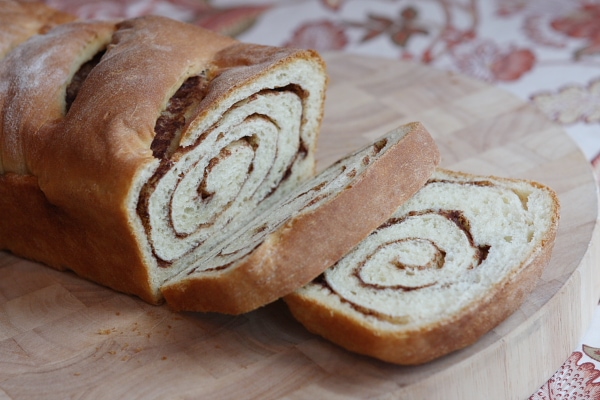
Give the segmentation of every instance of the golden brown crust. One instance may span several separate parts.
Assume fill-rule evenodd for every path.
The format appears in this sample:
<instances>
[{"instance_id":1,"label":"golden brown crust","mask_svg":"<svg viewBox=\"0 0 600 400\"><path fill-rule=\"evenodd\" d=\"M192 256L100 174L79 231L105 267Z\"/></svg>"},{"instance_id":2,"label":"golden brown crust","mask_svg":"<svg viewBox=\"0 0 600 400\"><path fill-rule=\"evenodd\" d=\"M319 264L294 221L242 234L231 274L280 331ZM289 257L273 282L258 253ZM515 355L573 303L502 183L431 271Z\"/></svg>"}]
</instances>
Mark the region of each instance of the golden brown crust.
<instances>
[{"instance_id":1,"label":"golden brown crust","mask_svg":"<svg viewBox=\"0 0 600 400\"><path fill-rule=\"evenodd\" d=\"M51 197L52 184L84 188L87 182L66 182L69 174L57 171L56 159L61 157L61 150L70 145L63 129L65 110L64 94L66 86L80 65L109 42L115 27L110 22L74 22L56 28L46 35L40 35L16 48L0 63L0 76L8 85L0 97L2 123L0 129L0 160L4 170L0 184L3 194L0 198L0 247L59 269L73 269L80 275L128 293L134 293L151 302L157 301L151 290L148 275L139 260L140 255L135 238L127 227L128 222L123 211L114 213L113 218L103 218L102 224L97 224L97 219L90 218L87 211L95 209L93 201L86 202L90 197L71 198L72 189ZM82 212L76 213L63 205L70 201ZM83 150L86 146L80 144L78 150ZM78 165L73 159L71 166Z\"/></svg>"},{"instance_id":2,"label":"golden brown crust","mask_svg":"<svg viewBox=\"0 0 600 400\"><path fill-rule=\"evenodd\" d=\"M53 27L62 24L76 20L75 16L53 9L42 3L36 2L22 2L10 0L0 0L0 8L2 11L0 14L0 59L18 45L36 34L44 34Z\"/></svg>"},{"instance_id":3,"label":"golden brown crust","mask_svg":"<svg viewBox=\"0 0 600 400\"><path fill-rule=\"evenodd\" d=\"M135 175L156 161L150 149L157 118L169 99L185 79L206 67L219 49L231 44L234 40L218 36L212 37L205 31L192 25L157 17L146 17L120 23L105 56L91 72L84 83L63 124L60 140L50 140L48 151L56 155L52 160L40 160L40 166L32 171L37 175L43 175L49 181L56 183L58 187L44 188L45 192L65 197L65 191L73 193L70 182L80 182L86 179L95 181L99 192L94 194L97 202L114 201L103 192L109 191L114 197L126 198ZM87 157L82 159L79 152L85 147ZM192 43L211 43L206 46L196 46Z\"/></svg>"},{"instance_id":4,"label":"golden brown crust","mask_svg":"<svg viewBox=\"0 0 600 400\"><path fill-rule=\"evenodd\" d=\"M212 311L235 314L249 311L275 300L308 283L345 254L388 218L400 205L414 194L427 180L439 162L439 154L433 140L421 124L411 124L410 133L372 165L363 178L342 192L333 200L308 213L293 218L280 229L272 234L249 256L238 265L223 272L192 277L166 286L162 290L168 304L177 310Z\"/></svg>"},{"instance_id":5,"label":"golden brown crust","mask_svg":"<svg viewBox=\"0 0 600 400\"><path fill-rule=\"evenodd\" d=\"M289 294L283 298L294 317L310 331L323 337L353 352L370 356L392 363L404 365L415 365L424 363L471 345L517 310L535 287L545 267L550 259L558 227L559 211L555 208L550 226L540 244L523 264L512 269L514 272L490 289L485 297L467 307L457 315L414 329L376 329L364 320L325 304L299 292ZM448 171L450 175L466 178L467 174ZM559 204L555 192L549 191L555 205ZM530 181L531 185L542 188L544 186ZM499 180L504 178L493 178Z\"/></svg>"},{"instance_id":6,"label":"golden brown crust","mask_svg":"<svg viewBox=\"0 0 600 400\"><path fill-rule=\"evenodd\" d=\"M73 266L96 266L90 272L84 268L77 268L76 272L83 277L112 287L123 292L135 294L152 303L158 300L151 295L150 284L146 272L139 264L139 255L134 251L136 244L131 233L117 231L118 221L114 221L115 231L103 232L110 237L115 234L119 235L118 240L97 240L98 233L84 221L80 221L50 203L39 188L37 179L30 175L8 174L0 174L0 248L10 249L14 254L45 263L47 265L60 270L73 269Z\"/></svg>"},{"instance_id":7,"label":"golden brown crust","mask_svg":"<svg viewBox=\"0 0 600 400\"><path fill-rule=\"evenodd\" d=\"M60 26L45 35L38 35L12 51L0 64L0 80L3 84L0 93L0 172L13 172L22 174L35 173L36 158L41 156L40 150L46 146L45 141L53 141L66 113L65 96L66 86L80 66L97 52L106 47L115 29L114 24L106 22L75 22Z\"/></svg>"}]
</instances>

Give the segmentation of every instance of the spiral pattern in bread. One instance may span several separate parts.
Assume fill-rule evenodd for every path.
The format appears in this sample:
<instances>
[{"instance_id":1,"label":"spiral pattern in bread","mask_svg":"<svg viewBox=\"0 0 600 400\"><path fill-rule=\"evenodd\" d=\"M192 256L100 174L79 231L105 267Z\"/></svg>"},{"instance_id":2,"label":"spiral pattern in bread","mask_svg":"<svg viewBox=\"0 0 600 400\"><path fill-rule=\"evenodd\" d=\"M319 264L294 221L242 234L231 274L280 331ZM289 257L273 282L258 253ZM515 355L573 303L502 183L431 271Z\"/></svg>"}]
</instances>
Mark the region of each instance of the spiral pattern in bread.
<instances>
[{"instance_id":1,"label":"spiral pattern in bread","mask_svg":"<svg viewBox=\"0 0 600 400\"><path fill-rule=\"evenodd\" d=\"M421 363L467 345L496 325L518 307L537 280L551 250L558 217L558 202L554 193L544 186L530 182L475 176L438 170L421 190L364 241L312 283L286 298L293 313L310 329L350 349L401 364Z\"/></svg>"},{"instance_id":2,"label":"spiral pattern in bread","mask_svg":"<svg viewBox=\"0 0 600 400\"><path fill-rule=\"evenodd\" d=\"M281 198L274 204L261 205L256 209L255 218L194 263L195 267L185 271L165 284L162 291L168 302L176 308L193 309L199 311L217 311L238 314L275 300L308 282L350 250L390 215L400 205L419 189L433 171L439 159L437 148L420 123L412 123L395 129L376 142L340 160L313 178L298 186L287 196Z\"/></svg>"}]
</instances>

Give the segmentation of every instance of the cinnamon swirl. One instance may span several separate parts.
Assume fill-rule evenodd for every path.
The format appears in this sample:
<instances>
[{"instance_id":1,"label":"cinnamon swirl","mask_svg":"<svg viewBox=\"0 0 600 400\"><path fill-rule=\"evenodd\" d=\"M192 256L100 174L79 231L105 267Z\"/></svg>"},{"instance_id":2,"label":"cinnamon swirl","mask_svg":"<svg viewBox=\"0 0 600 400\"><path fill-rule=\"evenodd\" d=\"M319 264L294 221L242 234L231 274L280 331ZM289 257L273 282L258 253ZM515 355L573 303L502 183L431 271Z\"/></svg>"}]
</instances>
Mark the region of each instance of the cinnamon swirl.
<instances>
[{"instance_id":1,"label":"cinnamon swirl","mask_svg":"<svg viewBox=\"0 0 600 400\"><path fill-rule=\"evenodd\" d=\"M559 216L559 204L555 193L546 186L529 181L478 176L438 169L420 191L400 207L395 214L348 254L311 283L284 298L294 316L310 330L350 350L399 364L420 364L471 344L514 312L533 289L550 256L555 238Z\"/></svg>"}]
</instances>

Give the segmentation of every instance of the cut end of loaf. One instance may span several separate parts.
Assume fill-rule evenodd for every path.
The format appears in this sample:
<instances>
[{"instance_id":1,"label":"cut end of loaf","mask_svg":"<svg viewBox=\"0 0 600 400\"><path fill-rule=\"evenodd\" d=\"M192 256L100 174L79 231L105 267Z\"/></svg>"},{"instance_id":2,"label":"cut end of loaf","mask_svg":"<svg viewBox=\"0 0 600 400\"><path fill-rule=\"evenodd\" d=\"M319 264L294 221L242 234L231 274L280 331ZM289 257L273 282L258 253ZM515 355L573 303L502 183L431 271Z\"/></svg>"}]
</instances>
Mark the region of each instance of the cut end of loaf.
<instances>
[{"instance_id":1,"label":"cut end of loaf","mask_svg":"<svg viewBox=\"0 0 600 400\"><path fill-rule=\"evenodd\" d=\"M399 364L421 364L470 345L513 313L533 290L550 257L559 220L559 203L555 193L545 186L529 181L469 175L439 169L418 193L401 207L389 220L319 278L285 298L294 316L310 330L350 350Z\"/></svg>"}]
</instances>

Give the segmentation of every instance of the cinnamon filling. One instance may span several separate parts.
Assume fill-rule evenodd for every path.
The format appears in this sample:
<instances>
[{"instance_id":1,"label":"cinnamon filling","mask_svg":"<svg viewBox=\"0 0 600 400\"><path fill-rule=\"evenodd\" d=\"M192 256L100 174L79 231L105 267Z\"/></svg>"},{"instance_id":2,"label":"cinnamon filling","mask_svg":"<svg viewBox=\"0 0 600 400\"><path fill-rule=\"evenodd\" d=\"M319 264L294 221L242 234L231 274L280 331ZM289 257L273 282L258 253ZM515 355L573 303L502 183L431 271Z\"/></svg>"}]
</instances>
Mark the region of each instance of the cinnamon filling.
<instances>
[{"instance_id":1,"label":"cinnamon filling","mask_svg":"<svg viewBox=\"0 0 600 400\"><path fill-rule=\"evenodd\" d=\"M163 159L172 153L176 144L174 139L180 136L180 134L186 123L186 117L190 110L195 108L205 96L208 89L209 82L205 72L197 76L193 76L188 78L170 99L165 110L161 114L157 120L155 126L155 136L150 147L153 152L154 157Z\"/></svg>"},{"instance_id":2,"label":"cinnamon filling","mask_svg":"<svg viewBox=\"0 0 600 400\"><path fill-rule=\"evenodd\" d=\"M66 105L66 112L68 112L70 108L78 94L84 82L89 74L95 66L99 63L105 52L105 49L95 54L93 58L83 64L75 74L66 89L65 97Z\"/></svg>"},{"instance_id":3,"label":"cinnamon filling","mask_svg":"<svg viewBox=\"0 0 600 400\"><path fill-rule=\"evenodd\" d=\"M426 185L436 183L446 183L460 185L472 186L485 187L491 187L496 186L491 182L486 180L476 181L471 181L459 182L450 180L438 179L431 179L426 182Z\"/></svg>"},{"instance_id":4,"label":"cinnamon filling","mask_svg":"<svg viewBox=\"0 0 600 400\"><path fill-rule=\"evenodd\" d=\"M470 230L470 222L461 210L425 210L423 211L412 211L402 218L391 218L379 227L384 228L396 224L401 223L403 220L412 216L422 215L430 213L436 213L446 218L455 224L459 229L463 231L469 242L469 245L477 249L477 262L475 266L480 265L487 257L491 246L487 245L476 245ZM488 181L480 181L481 185L476 186L488 186Z\"/></svg>"},{"instance_id":5,"label":"cinnamon filling","mask_svg":"<svg viewBox=\"0 0 600 400\"><path fill-rule=\"evenodd\" d=\"M397 269L407 271L410 273L413 271L421 271L429 269L441 269L445 262L447 253L430 240L417 238L407 238L402 240L405 241L411 240L421 242L427 242L436 249L433 259L423 265L417 264L408 264L399 260L392 260L391 262Z\"/></svg>"},{"instance_id":6,"label":"cinnamon filling","mask_svg":"<svg viewBox=\"0 0 600 400\"><path fill-rule=\"evenodd\" d=\"M188 78L169 100L165 109L160 115L155 124L155 136L150 146L153 156L161 160L159 168L143 187L140 193L137 206L137 212L149 238L152 230L148 211L150 198L164 175L173 167L173 163L170 159L178 148L180 137L209 90L210 81L206 70L199 75ZM309 151L308 145L301 139L295 156L287 167L281 179L282 182L289 178L297 161L306 158ZM279 92L290 91L304 99L307 95L299 86L291 84L284 87L269 90L265 89L264 92ZM198 201L209 201L215 195L207 188L205 183L200 183L197 189ZM153 248L153 253L160 267L166 268L171 265L173 261L163 260ZM219 158L211 161L203 178L219 163ZM210 129L200 135L196 144L203 141L212 131ZM251 136L239 140L246 140L252 148L258 145ZM272 119L265 115L252 115L247 118L263 118ZM264 198L268 197L278 189L276 185ZM189 235L175 232L175 237L184 237ZM249 173L255 167L251 164L249 168ZM219 157L225 157L228 155L222 152ZM217 269L223 269L228 266L221 266ZM174 230L172 221L168 222ZM219 139L224 136L221 132ZM227 152L227 148L222 151ZM209 226L210 222L204 226Z\"/></svg>"},{"instance_id":7,"label":"cinnamon filling","mask_svg":"<svg viewBox=\"0 0 600 400\"><path fill-rule=\"evenodd\" d=\"M410 322L410 317L401 315L402 316L394 316L377 311L373 309L367 308L348 300L342 296L330 286L325 277L324 273L323 273L313 280L313 283L318 285L332 293L338 296L341 302L346 304L358 312L366 315L375 317L382 320L394 323L401 324L405 324Z\"/></svg>"},{"instance_id":8,"label":"cinnamon filling","mask_svg":"<svg viewBox=\"0 0 600 400\"><path fill-rule=\"evenodd\" d=\"M422 289L427 287L434 286L437 282L430 283L418 286L394 285L381 285L365 282L360 275L361 269L373 255L375 253L389 244L390 243L384 243L377 248L373 254L371 254L353 270L353 276L359 281L361 286L365 288L371 288L379 290L387 289L396 290L407 292ZM430 264L418 266L410 266L402 263L396 260L392 261L392 263L396 268L404 270L413 269L423 270L429 268L442 269L445 261L446 253L433 243L432 244L437 250L435 257ZM418 240L427 241L423 239L413 238L406 238L399 241Z\"/></svg>"},{"instance_id":9,"label":"cinnamon filling","mask_svg":"<svg viewBox=\"0 0 600 400\"><path fill-rule=\"evenodd\" d=\"M425 210L409 212L406 216L398 218L392 218L378 228L382 229L401 223L410 217L432 213L438 214L446 218L463 231L468 240L470 245L476 250L475 263L471 268L479 266L488 256L491 246L489 245L476 245L470 230L470 222L461 210ZM341 301L347 304L359 312L392 322L399 323L404 323L408 322L408 316L392 316L357 304L350 300L343 297L331 286L326 277L325 273L323 273L313 280L313 283L318 285L334 294L338 295ZM393 285L382 285L365 282L360 275L362 268L375 253L388 244L388 242L379 246L374 253L370 255L358 265L353 268L352 275L357 279L360 286L378 290L389 289L407 292L418 290L440 284L435 282L417 286ZM446 256L446 252L438 247L435 243L430 243L436 250L434 257L431 261L424 265L407 265L397 261L391 261L396 268L403 270L422 270L430 268L443 268ZM428 241L427 239L411 238L404 238L403 240L419 240ZM486 186L488 181L482 181L481 185Z\"/></svg>"}]
</instances>

